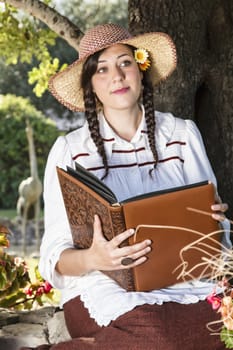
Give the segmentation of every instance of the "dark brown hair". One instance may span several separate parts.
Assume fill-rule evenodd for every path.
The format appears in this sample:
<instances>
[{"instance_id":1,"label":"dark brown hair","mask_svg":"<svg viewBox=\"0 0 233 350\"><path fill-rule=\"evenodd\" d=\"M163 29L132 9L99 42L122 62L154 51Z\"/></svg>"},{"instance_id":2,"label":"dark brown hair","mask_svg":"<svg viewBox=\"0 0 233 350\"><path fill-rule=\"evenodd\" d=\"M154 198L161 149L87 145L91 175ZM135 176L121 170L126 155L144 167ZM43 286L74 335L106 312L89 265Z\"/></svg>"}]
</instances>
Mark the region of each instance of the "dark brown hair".
<instances>
[{"instance_id":1,"label":"dark brown hair","mask_svg":"<svg viewBox=\"0 0 233 350\"><path fill-rule=\"evenodd\" d=\"M102 158L103 163L105 170L105 174L103 178L107 176L109 168L105 151L104 144L103 140L100 133L99 124L97 114L97 99L93 91L91 81L92 76L94 75L97 69L98 59L103 50L102 50L89 57L86 61L83 67L81 78L81 86L83 90L83 94L85 110L85 116L87 120L91 136L97 148L98 152ZM154 158L154 166L155 168L158 160L156 147L155 142L155 121L154 114L153 91L153 87L150 80L148 72L143 72L143 76L142 83L143 87L142 100L145 110L145 117L146 121L149 144ZM133 50L136 48L129 47Z\"/></svg>"}]
</instances>

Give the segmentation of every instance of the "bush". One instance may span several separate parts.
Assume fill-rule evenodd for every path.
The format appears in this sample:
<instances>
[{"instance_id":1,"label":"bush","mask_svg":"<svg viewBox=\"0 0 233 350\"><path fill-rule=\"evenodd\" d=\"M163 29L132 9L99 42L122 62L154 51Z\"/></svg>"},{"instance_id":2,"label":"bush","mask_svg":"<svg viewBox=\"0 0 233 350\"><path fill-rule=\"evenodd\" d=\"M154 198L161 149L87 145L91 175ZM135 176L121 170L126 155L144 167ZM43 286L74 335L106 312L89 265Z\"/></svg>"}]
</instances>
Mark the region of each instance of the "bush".
<instances>
[{"instance_id":1,"label":"bush","mask_svg":"<svg viewBox=\"0 0 233 350\"><path fill-rule=\"evenodd\" d=\"M52 304L57 302L55 291L49 283L43 279L39 273L37 266L35 268L35 274L36 280L32 282L29 272L29 268L26 263L22 258L12 256L5 252L5 250L9 245L8 237L9 233L8 229L4 226L0 225L0 308L19 309L19 310L30 309L37 305L42 306L49 301Z\"/></svg>"},{"instance_id":2,"label":"bush","mask_svg":"<svg viewBox=\"0 0 233 350\"><path fill-rule=\"evenodd\" d=\"M18 197L18 187L22 180L26 179L30 174L30 168L27 137L25 132L26 122L27 118L34 129L34 140L37 157L38 173L41 180L43 181L43 175L48 153L52 145L59 134L57 127L50 119L48 119L39 111L26 99L21 97L17 97L13 95L0 95L0 182L0 208L15 208Z\"/></svg>"}]
</instances>

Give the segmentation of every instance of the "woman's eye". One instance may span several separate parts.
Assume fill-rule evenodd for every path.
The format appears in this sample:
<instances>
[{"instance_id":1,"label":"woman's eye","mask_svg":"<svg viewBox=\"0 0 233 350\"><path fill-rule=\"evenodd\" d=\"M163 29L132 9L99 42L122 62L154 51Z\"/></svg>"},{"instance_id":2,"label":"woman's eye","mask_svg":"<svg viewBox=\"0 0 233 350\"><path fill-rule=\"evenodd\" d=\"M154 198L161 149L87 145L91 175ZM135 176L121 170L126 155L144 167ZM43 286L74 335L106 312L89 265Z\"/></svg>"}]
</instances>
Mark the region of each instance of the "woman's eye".
<instances>
[{"instance_id":1,"label":"woman's eye","mask_svg":"<svg viewBox=\"0 0 233 350\"><path fill-rule=\"evenodd\" d=\"M122 67L126 67L130 66L132 62L129 60L124 60L124 61L120 63L121 68Z\"/></svg>"},{"instance_id":2,"label":"woman's eye","mask_svg":"<svg viewBox=\"0 0 233 350\"><path fill-rule=\"evenodd\" d=\"M101 73L99 74L106 72L107 70L107 68L105 67L100 67L97 69L97 73Z\"/></svg>"}]
</instances>

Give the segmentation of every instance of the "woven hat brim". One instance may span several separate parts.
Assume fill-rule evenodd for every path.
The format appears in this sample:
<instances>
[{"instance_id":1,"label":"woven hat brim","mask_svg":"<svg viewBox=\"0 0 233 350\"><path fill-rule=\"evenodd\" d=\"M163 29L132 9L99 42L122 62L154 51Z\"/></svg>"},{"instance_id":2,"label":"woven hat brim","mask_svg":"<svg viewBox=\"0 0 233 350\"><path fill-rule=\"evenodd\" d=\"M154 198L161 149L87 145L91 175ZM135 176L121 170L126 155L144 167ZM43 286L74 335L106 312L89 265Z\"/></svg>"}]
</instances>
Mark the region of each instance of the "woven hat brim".
<instances>
[{"instance_id":1,"label":"woven hat brim","mask_svg":"<svg viewBox=\"0 0 233 350\"><path fill-rule=\"evenodd\" d=\"M176 49L172 39L165 33L154 32L150 33L146 33L141 35L117 42L116 43L128 44L136 47L145 49L149 52L151 63L149 70L152 82L154 86L166 79L173 72L176 67L177 62ZM92 53L90 52L87 56L75 61L64 70L58 73L51 78L49 82L49 88L51 92L57 100L68 108L73 111L84 111L83 93L80 84L80 80L83 64L87 58L96 51ZM106 44L104 47L98 49L100 50L109 46Z\"/></svg>"}]
</instances>

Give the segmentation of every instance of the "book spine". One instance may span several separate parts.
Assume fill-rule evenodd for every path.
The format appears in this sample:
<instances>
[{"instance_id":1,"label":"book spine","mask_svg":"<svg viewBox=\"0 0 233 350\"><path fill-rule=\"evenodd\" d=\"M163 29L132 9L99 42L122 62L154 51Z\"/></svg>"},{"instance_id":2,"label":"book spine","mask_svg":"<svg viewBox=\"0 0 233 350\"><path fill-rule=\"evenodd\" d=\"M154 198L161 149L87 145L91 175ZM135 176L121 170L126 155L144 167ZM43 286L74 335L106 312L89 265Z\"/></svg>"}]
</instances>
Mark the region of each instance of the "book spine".
<instances>
[{"instance_id":1,"label":"book spine","mask_svg":"<svg viewBox=\"0 0 233 350\"><path fill-rule=\"evenodd\" d=\"M126 269L122 270L110 271L105 271L104 273L118 282L119 285L128 291L135 291L135 287L133 269ZM109 221L111 222L112 226L111 230L109 231L113 232L114 237L115 236L125 231L126 229L125 221L122 206L116 207L110 207L109 210L109 214L111 218ZM129 240L125 240L121 246L129 245Z\"/></svg>"},{"instance_id":2,"label":"book spine","mask_svg":"<svg viewBox=\"0 0 233 350\"><path fill-rule=\"evenodd\" d=\"M119 206L113 206L109 207L109 214L111 218L110 221L112 225L112 231L114 236L115 236L125 231L126 229L125 219L124 216L122 207L121 205Z\"/></svg>"}]
</instances>

